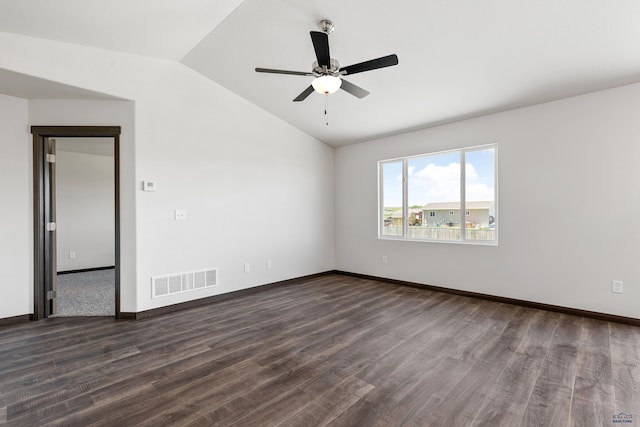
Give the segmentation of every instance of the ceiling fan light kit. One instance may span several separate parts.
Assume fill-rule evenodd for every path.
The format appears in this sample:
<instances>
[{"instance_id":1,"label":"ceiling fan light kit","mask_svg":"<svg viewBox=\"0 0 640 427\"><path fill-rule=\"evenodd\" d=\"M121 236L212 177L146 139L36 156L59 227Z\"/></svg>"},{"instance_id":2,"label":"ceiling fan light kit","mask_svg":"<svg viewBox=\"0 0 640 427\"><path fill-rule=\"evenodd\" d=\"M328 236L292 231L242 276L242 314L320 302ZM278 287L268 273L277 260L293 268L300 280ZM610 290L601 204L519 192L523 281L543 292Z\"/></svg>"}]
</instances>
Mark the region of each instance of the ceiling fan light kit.
<instances>
[{"instance_id":1,"label":"ceiling fan light kit","mask_svg":"<svg viewBox=\"0 0 640 427\"><path fill-rule=\"evenodd\" d=\"M334 93L341 87L342 82L340 78L330 75L324 75L317 78L313 80L312 85L316 92L327 95Z\"/></svg>"},{"instance_id":2,"label":"ceiling fan light kit","mask_svg":"<svg viewBox=\"0 0 640 427\"><path fill-rule=\"evenodd\" d=\"M332 21L324 19L319 22L320 31L311 31L310 34L316 56L317 61L313 63L311 72L306 72L260 68L255 68L256 72L265 73L295 75L316 77L309 86L292 101L299 102L304 100L314 91L326 95L332 94L341 89L359 98L363 98L370 93L366 90L344 79L344 76L391 66L398 65L398 56L394 54L355 64L341 68L340 62L330 57L328 35L334 31L334 25Z\"/></svg>"}]
</instances>

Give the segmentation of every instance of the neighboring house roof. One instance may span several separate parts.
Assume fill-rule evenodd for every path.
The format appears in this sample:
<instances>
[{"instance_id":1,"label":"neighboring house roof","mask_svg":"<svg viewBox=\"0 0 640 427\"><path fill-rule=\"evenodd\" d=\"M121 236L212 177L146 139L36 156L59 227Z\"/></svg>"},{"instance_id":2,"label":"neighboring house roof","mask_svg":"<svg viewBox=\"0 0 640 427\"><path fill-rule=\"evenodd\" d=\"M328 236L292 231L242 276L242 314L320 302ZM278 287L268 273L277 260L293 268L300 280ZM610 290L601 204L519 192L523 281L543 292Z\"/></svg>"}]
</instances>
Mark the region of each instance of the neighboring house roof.
<instances>
[{"instance_id":1,"label":"neighboring house roof","mask_svg":"<svg viewBox=\"0 0 640 427\"><path fill-rule=\"evenodd\" d=\"M460 202L437 202L435 203L429 203L424 206L422 210L453 210L460 209ZM493 201L470 201L465 203L467 211L468 210L489 209L493 207L494 203Z\"/></svg>"}]
</instances>

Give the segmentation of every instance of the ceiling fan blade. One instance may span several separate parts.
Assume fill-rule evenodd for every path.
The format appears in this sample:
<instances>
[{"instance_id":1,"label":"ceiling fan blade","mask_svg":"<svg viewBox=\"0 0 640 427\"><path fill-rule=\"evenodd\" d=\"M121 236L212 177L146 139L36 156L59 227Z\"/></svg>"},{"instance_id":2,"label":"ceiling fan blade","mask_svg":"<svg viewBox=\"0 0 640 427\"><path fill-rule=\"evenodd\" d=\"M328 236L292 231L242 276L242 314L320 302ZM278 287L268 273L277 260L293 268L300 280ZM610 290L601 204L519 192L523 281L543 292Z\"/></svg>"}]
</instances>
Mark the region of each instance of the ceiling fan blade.
<instances>
[{"instance_id":1,"label":"ceiling fan blade","mask_svg":"<svg viewBox=\"0 0 640 427\"><path fill-rule=\"evenodd\" d=\"M362 88L345 80L346 79L340 79L342 80L340 88L345 91L361 99L368 95L371 92L369 92Z\"/></svg>"},{"instance_id":2,"label":"ceiling fan blade","mask_svg":"<svg viewBox=\"0 0 640 427\"><path fill-rule=\"evenodd\" d=\"M330 69L330 55L328 38L328 34L321 32L315 31L311 31L310 33L312 41L315 51L318 65L322 66L326 66Z\"/></svg>"},{"instance_id":3,"label":"ceiling fan blade","mask_svg":"<svg viewBox=\"0 0 640 427\"><path fill-rule=\"evenodd\" d=\"M307 88L292 101L295 102L299 102L305 100L310 94L314 92L314 89L312 85L311 85Z\"/></svg>"},{"instance_id":4,"label":"ceiling fan blade","mask_svg":"<svg viewBox=\"0 0 640 427\"><path fill-rule=\"evenodd\" d=\"M341 68L340 71L344 72L348 75L381 68L397 65L398 63L398 59L397 55L393 54L387 56L355 64Z\"/></svg>"},{"instance_id":5,"label":"ceiling fan blade","mask_svg":"<svg viewBox=\"0 0 640 427\"><path fill-rule=\"evenodd\" d=\"M313 76L313 73L284 70L273 69L259 68L255 68L255 72L266 73L283 74L292 75L309 76Z\"/></svg>"}]
</instances>

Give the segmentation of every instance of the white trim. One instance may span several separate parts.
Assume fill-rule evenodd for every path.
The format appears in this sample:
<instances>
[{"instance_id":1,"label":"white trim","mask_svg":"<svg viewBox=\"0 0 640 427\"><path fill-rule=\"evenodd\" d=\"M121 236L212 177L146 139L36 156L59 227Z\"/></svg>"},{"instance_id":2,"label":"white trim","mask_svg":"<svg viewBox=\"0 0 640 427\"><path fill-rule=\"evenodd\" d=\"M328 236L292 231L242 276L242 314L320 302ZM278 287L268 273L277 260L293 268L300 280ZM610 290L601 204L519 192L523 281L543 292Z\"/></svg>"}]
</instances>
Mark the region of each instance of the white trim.
<instances>
[{"instance_id":1,"label":"white trim","mask_svg":"<svg viewBox=\"0 0 640 427\"><path fill-rule=\"evenodd\" d=\"M403 232L402 237L405 238L408 236L408 158L404 158L402 164L402 173L403 177L402 180L403 204L402 208L403 228Z\"/></svg>"},{"instance_id":2,"label":"white trim","mask_svg":"<svg viewBox=\"0 0 640 427\"><path fill-rule=\"evenodd\" d=\"M467 241L466 236L466 218L465 214L466 208L466 152L468 151L464 150L460 150L460 209L459 213L460 219L460 239L463 243Z\"/></svg>"}]
</instances>

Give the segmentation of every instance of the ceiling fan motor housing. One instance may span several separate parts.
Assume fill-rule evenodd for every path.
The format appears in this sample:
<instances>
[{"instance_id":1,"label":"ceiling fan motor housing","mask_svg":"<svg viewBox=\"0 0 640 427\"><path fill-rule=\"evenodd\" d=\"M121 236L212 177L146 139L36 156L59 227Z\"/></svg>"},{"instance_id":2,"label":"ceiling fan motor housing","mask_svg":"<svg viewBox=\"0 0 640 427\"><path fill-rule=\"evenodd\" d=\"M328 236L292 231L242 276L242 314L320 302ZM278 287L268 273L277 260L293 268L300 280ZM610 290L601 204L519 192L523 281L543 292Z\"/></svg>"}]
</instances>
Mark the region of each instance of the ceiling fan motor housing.
<instances>
[{"instance_id":1,"label":"ceiling fan motor housing","mask_svg":"<svg viewBox=\"0 0 640 427\"><path fill-rule=\"evenodd\" d=\"M330 67L325 69L325 67L319 65L317 61L313 63L312 68L313 66L313 73L318 77L325 75L338 76L342 75L339 70L341 66L339 61L335 59L331 58L330 61Z\"/></svg>"}]
</instances>

